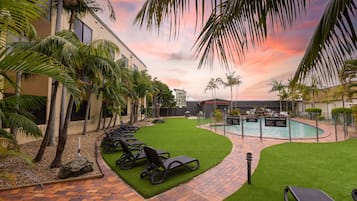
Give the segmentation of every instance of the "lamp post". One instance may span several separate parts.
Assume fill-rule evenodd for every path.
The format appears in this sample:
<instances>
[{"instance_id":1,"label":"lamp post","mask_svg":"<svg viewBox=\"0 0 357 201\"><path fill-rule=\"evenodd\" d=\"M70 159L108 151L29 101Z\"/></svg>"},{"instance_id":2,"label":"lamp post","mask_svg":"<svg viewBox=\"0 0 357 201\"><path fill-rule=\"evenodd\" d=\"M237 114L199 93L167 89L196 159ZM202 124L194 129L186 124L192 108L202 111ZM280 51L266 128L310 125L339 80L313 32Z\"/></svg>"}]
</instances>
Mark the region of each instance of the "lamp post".
<instances>
[{"instance_id":1,"label":"lamp post","mask_svg":"<svg viewBox=\"0 0 357 201\"><path fill-rule=\"evenodd\" d=\"M251 167L252 157L252 153L248 152L246 155L247 165L247 170L248 184L251 184Z\"/></svg>"}]
</instances>

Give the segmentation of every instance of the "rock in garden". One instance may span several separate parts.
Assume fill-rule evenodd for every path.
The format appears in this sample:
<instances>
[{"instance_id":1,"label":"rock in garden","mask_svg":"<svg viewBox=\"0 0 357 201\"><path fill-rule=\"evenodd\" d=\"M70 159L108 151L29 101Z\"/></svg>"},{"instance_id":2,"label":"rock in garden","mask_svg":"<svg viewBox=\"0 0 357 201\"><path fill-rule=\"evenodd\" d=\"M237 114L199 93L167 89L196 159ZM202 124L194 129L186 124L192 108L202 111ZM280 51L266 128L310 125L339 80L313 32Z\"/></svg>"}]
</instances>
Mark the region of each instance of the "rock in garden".
<instances>
[{"instance_id":1,"label":"rock in garden","mask_svg":"<svg viewBox=\"0 0 357 201\"><path fill-rule=\"evenodd\" d=\"M85 157L80 157L75 160L69 162L63 166L61 168L58 174L59 179L63 179L71 177L76 177L85 174L85 173L93 171L93 162L91 162Z\"/></svg>"}]
</instances>

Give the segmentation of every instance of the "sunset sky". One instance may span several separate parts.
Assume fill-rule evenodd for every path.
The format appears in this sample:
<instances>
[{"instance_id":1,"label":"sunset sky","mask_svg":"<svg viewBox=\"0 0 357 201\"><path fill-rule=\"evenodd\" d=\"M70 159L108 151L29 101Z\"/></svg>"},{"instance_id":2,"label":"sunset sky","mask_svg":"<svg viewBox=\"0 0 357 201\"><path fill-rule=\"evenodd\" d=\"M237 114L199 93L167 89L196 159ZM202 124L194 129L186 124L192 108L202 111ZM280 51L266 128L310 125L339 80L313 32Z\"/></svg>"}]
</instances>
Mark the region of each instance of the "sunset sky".
<instances>
[{"instance_id":1,"label":"sunset sky","mask_svg":"<svg viewBox=\"0 0 357 201\"><path fill-rule=\"evenodd\" d=\"M192 47L198 33L194 28L194 19L187 21L184 28L182 28L178 39L170 40L168 29L162 29L159 34L156 31L150 32L133 24L134 18L136 14L143 4L144 0L111 0L116 10L117 20L114 22L107 20L106 21L112 29L121 39L147 66L150 75L165 83L173 90L174 88L183 89L187 91L188 98L192 100L200 100L212 98L211 92L205 92L206 86L210 79L219 77L225 80L226 69L222 66L218 65L214 65L212 69L208 66L199 70L197 68L198 60L194 60L194 51ZM315 28L321 16L327 0L313 0L304 16L300 17L290 30L277 32L273 36L268 38L260 47L249 50L243 63L230 70L235 71L235 75L240 75L242 82L238 89L234 89L233 100L278 100L277 92L270 92L272 80L282 81L286 83L287 79L294 74ZM221 86L217 93L217 98L230 99L230 90Z\"/></svg>"}]
</instances>

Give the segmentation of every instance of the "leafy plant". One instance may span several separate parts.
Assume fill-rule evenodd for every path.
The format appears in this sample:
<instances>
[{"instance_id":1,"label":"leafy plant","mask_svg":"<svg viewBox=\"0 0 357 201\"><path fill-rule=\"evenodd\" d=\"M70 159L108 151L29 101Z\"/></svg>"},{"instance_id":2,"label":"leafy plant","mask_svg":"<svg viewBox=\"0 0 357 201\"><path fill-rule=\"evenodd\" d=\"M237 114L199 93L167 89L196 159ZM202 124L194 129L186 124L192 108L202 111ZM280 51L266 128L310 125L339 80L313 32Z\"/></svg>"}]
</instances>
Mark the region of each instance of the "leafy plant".
<instances>
[{"instance_id":1,"label":"leafy plant","mask_svg":"<svg viewBox=\"0 0 357 201\"><path fill-rule=\"evenodd\" d=\"M229 115L234 116L240 116L240 110L238 109L232 109L229 113Z\"/></svg>"},{"instance_id":2,"label":"leafy plant","mask_svg":"<svg viewBox=\"0 0 357 201\"><path fill-rule=\"evenodd\" d=\"M221 110L216 109L214 113L214 118L216 122L220 122L223 121L223 114Z\"/></svg>"},{"instance_id":3,"label":"leafy plant","mask_svg":"<svg viewBox=\"0 0 357 201\"><path fill-rule=\"evenodd\" d=\"M341 115L346 115L346 119L345 120L349 125L352 121L351 117L352 111L352 109L350 108L335 108L331 111L332 117L333 119L337 121L338 121L340 116L344 117Z\"/></svg>"},{"instance_id":4,"label":"leafy plant","mask_svg":"<svg viewBox=\"0 0 357 201\"><path fill-rule=\"evenodd\" d=\"M314 119L316 117L320 117L321 115L321 109L319 108L307 108L306 110L305 108L305 113L306 111L309 115L309 118L312 119Z\"/></svg>"}]
</instances>

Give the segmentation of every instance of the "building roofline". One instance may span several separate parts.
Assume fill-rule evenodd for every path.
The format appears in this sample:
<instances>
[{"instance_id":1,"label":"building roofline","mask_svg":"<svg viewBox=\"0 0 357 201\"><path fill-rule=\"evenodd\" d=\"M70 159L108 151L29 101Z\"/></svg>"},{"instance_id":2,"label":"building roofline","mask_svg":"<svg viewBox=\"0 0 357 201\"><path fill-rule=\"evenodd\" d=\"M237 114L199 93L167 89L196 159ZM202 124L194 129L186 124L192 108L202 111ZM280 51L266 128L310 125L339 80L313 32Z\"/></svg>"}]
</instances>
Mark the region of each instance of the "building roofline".
<instances>
[{"instance_id":1,"label":"building roofline","mask_svg":"<svg viewBox=\"0 0 357 201\"><path fill-rule=\"evenodd\" d=\"M126 48L127 48L128 51L134 56L144 65L145 69L147 69L147 67L145 63L128 47L113 31L113 30L109 28L107 24L105 23L104 22L95 12L90 12L94 18L96 18L110 33Z\"/></svg>"}]
</instances>

